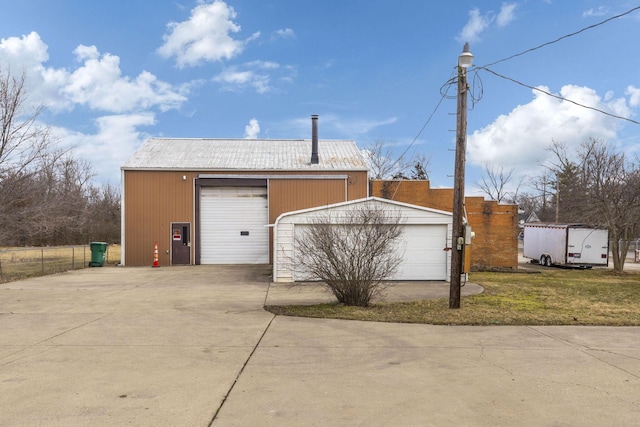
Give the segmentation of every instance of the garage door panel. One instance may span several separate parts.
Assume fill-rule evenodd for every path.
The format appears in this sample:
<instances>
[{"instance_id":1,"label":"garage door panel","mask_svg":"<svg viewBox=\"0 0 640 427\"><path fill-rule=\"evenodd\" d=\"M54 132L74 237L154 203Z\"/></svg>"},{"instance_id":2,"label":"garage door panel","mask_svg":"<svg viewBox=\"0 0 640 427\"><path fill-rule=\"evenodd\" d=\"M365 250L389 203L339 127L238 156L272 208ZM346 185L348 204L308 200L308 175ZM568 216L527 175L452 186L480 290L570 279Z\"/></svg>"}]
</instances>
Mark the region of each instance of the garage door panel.
<instances>
[{"instance_id":1,"label":"garage door panel","mask_svg":"<svg viewBox=\"0 0 640 427\"><path fill-rule=\"evenodd\" d=\"M446 280L447 274L446 269L447 253L444 249L446 245L447 233L447 225L408 225L404 227L403 236L405 248L403 260L397 271L396 276L396 280Z\"/></svg>"},{"instance_id":2,"label":"garage door panel","mask_svg":"<svg viewBox=\"0 0 640 427\"><path fill-rule=\"evenodd\" d=\"M447 225L421 225L404 225L398 248L399 252L403 254L401 263L391 280L447 280L447 253L444 249L447 241ZM301 269L299 261L293 262L294 280L308 280L309 276ZM294 228L296 237L304 236L310 226L298 224ZM298 256L294 246L294 258Z\"/></svg>"},{"instance_id":3,"label":"garage door panel","mask_svg":"<svg viewBox=\"0 0 640 427\"><path fill-rule=\"evenodd\" d=\"M211 187L202 189L200 208L201 264L265 264L269 262L268 251L269 240L268 227L268 208L266 187Z\"/></svg>"}]
</instances>

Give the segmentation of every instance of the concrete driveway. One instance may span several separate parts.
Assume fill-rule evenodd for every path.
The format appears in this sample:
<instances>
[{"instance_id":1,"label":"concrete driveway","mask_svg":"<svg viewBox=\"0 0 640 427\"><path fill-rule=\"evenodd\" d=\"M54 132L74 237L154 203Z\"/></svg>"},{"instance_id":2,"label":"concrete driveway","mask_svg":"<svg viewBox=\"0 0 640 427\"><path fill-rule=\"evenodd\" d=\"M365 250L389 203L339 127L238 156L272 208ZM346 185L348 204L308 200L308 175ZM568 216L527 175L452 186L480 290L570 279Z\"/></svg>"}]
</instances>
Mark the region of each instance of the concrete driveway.
<instances>
[{"instance_id":1,"label":"concrete driveway","mask_svg":"<svg viewBox=\"0 0 640 427\"><path fill-rule=\"evenodd\" d=\"M564 426L635 425L640 417L640 328L560 327L457 327L374 323L276 317L261 309L263 304L326 298L319 289L270 286L267 266L202 266L150 268L96 268L0 285L0 426L100 426L123 425L148 426L325 426L329 425L470 426ZM443 284L406 284L390 290L394 299L436 294Z\"/></svg>"}]
</instances>

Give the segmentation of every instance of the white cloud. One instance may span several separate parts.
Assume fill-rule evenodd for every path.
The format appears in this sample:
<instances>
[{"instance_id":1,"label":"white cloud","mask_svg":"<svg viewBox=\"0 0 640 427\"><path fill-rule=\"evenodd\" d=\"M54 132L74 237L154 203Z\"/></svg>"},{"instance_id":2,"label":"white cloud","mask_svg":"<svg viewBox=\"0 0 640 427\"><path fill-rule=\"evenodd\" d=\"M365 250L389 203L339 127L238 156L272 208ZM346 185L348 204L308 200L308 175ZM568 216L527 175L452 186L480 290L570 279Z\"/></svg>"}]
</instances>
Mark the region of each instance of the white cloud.
<instances>
[{"instance_id":1,"label":"white cloud","mask_svg":"<svg viewBox=\"0 0 640 427\"><path fill-rule=\"evenodd\" d=\"M291 38L295 38L295 31L290 28L284 28L286 29L281 29L276 31L275 34L277 36L286 39Z\"/></svg>"},{"instance_id":2,"label":"white cloud","mask_svg":"<svg viewBox=\"0 0 640 427\"><path fill-rule=\"evenodd\" d=\"M72 131L68 129L56 127L52 129L54 136L60 139L66 145L74 148L74 156L89 160L96 175L104 182L109 182L113 184L118 184L120 179L120 167L143 142L150 136L137 128L155 125L155 115L149 112L134 114L105 116L95 119L97 130L96 134L90 134Z\"/></svg>"},{"instance_id":3,"label":"white cloud","mask_svg":"<svg viewBox=\"0 0 640 427\"><path fill-rule=\"evenodd\" d=\"M592 8L584 12L583 12L582 16L583 18L592 17L598 17L603 16L609 13L609 8L605 6L600 6L597 8Z\"/></svg>"},{"instance_id":4,"label":"white cloud","mask_svg":"<svg viewBox=\"0 0 640 427\"><path fill-rule=\"evenodd\" d=\"M330 121L329 125L344 135L354 134L359 135L367 134L377 128L393 124L397 121L397 117L391 117L386 119L380 120L363 119L359 118L351 119L344 119L333 116L329 116Z\"/></svg>"},{"instance_id":5,"label":"white cloud","mask_svg":"<svg viewBox=\"0 0 640 427\"><path fill-rule=\"evenodd\" d=\"M248 67L259 69L272 70L277 69L281 66L277 63L272 61L252 61L245 64Z\"/></svg>"},{"instance_id":6,"label":"white cloud","mask_svg":"<svg viewBox=\"0 0 640 427\"><path fill-rule=\"evenodd\" d=\"M253 70L240 70L236 67L230 67L212 79L214 81L222 84L224 90L233 91L241 90L245 87L252 87L257 93L262 94L270 91L270 87L269 83L270 79L268 75L264 74L260 74Z\"/></svg>"},{"instance_id":7,"label":"white cloud","mask_svg":"<svg viewBox=\"0 0 640 427\"><path fill-rule=\"evenodd\" d=\"M629 96L629 105L633 107L637 107L640 106L640 88L631 85L626 88L625 94Z\"/></svg>"},{"instance_id":8,"label":"white cloud","mask_svg":"<svg viewBox=\"0 0 640 427\"><path fill-rule=\"evenodd\" d=\"M49 58L48 47L36 32L32 32L27 36L0 39L0 63L15 73L24 70L27 78L28 103L25 107L44 105L54 114L72 110L79 105L86 106L94 112L91 119L96 127L96 134L85 133L54 126L51 133L65 146L72 147L74 156L89 160L99 177L115 182L119 182L119 167L147 137L139 128L155 125L155 114L152 110L164 111L180 107L187 99L190 86L176 87L160 80L154 75L145 71L134 77L123 76L120 67L120 57L109 54L101 54L96 46L79 45L74 52L79 65L74 69L46 67ZM95 111L114 115L96 117Z\"/></svg>"},{"instance_id":9,"label":"white cloud","mask_svg":"<svg viewBox=\"0 0 640 427\"><path fill-rule=\"evenodd\" d=\"M481 15L479 9L475 8L469 11L469 20L462 30L458 38L459 41L465 41L471 42L478 41L481 33L485 31L489 26L491 22L491 18L485 15L486 16Z\"/></svg>"},{"instance_id":10,"label":"white cloud","mask_svg":"<svg viewBox=\"0 0 640 427\"><path fill-rule=\"evenodd\" d=\"M503 27L507 25L512 22L515 18L515 14L514 12L516 8L516 3L503 3L499 12L496 19L496 23L499 27Z\"/></svg>"},{"instance_id":11,"label":"white cloud","mask_svg":"<svg viewBox=\"0 0 640 427\"><path fill-rule=\"evenodd\" d=\"M500 10L497 15L492 10L485 14L482 14L478 8L474 8L469 11L469 19L456 39L461 42L476 42L480 40L481 35L495 23L499 27L503 27L511 23L515 18L516 3L503 3Z\"/></svg>"},{"instance_id":12,"label":"white cloud","mask_svg":"<svg viewBox=\"0 0 640 427\"><path fill-rule=\"evenodd\" d=\"M54 112L73 109L77 105L86 105L92 109L112 113L119 113L137 111L154 108L164 111L178 107L186 101L187 88L177 88L165 82L158 80L156 76L148 72L144 71L134 78L123 76L120 67L120 57L109 54L101 55L96 47L80 45L74 51L76 58L82 64L72 72L66 69L57 69L44 66L48 59L47 46L37 33L33 32L20 38L14 37L0 40L0 61L8 65L12 71L21 70L26 71L29 94L29 102L36 105L44 104Z\"/></svg>"},{"instance_id":13,"label":"white cloud","mask_svg":"<svg viewBox=\"0 0 640 427\"><path fill-rule=\"evenodd\" d=\"M233 39L232 34L240 32L241 27L233 21L237 15L234 9L221 0L216 0L212 3L201 4L192 9L189 19L180 23L172 22L168 24L169 33L163 36L164 44L156 51L165 58L175 57L177 66L181 68L188 66L196 66L204 62L228 60L240 54L244 49L247 43L260 36L259 32L255 33L249 38L245 40Z\"/></svg>"},{"instance_id":14,"label":"white cloud","mask_svg":"<svg viewBox=\"0 0 640 427\"><path fill-rule=\"evenodd\" d=\"M48 47L34 31L29 34L18 37L11 37L0 40L0 63L4 64L15 74L26 72L26 83L29 93L29 97L26 101L28 106L39 106L43 103L54 108L58 105L67 105L58 92L60 87L65 82L65 71L46 69L43 65L49 58Z\"/></svg>"},{"instance_id":15,"label":"white cloud","mask_svg":"<svg viewBox=\"0 0 640 427\"><path fill-rule=\"evenodd\" d=\"M282 67L277 63L270 61L252 61L239 66L232 66L225 69L212 80L222 85L223 90L232 91L239 91L246 88L250 88L261 94L273 91L274 87L271 83L273 73L277 73L276 76L281 82L290 83L295 76L296 72L295 68L288 66Z\"/></svg>"},{"instance_id":16,"label":"white cloud","mask_svg":"<svg viewBox=\"0 0 640 427\"><path fill-rule=\"evenodd\" d=\"M93 109L116 113L121 113L158 107L162 111L178 107L187 100L184 95L167 83L160 81L151 73L143 71L134 79L120 75L119 57L109 54L100 55L96 47L80 45L74 52L78 60L84 60L84 64L68 76L67 82L62 91L73 103L87 105Z\"/></svg>"},{"instance_id":17,"label":"white cloud","mask_svg":"<svg viewBox=\"0 0 640 427\"><path fill-rule=\"evenodd\" d=\"M255 139L258 137L260 130L260 126L258 120L254 118L252 118L249 122L249 124L245 126L245 138L248 139Z\"/></svg>"},{"instance_id":18,"label":"white cloud","mask_svg":"<svg viewBox=\"0 0 640 427\"><path fill-rule=\"evenodd\" d=\"M364 135L375 130L377 128L390 125L397 121L397 117L392 117L380 120L375 120L360 118L345 118L335 114L329 113L319 115L318 127L320 139L327 138L325 139L343 138L352 139L359 135ZM273 126L279 133L301 138L310 139L311 135L311 121L309 117L303 117L290 120Z\"/></svg>"},{"instance_id":19,"label":"white cloud","mask_svg":"<svg viewBox=\"0 0 640 427\"><path fill-rule=\"evenodd\" d=\"M21 68L30 68L48 60L48 46L43 43L39 35L35 32L31 32L30 34L20 37L12 37L0 39L0 59L14 64Z\"/></svg>"},{"instance_id":20,"label":"white cloud","mask_svg":"<svg viewBox=\"0 0 640 427\"><path fill-rule=\"evenodd\" d=\"M554 141L563 143L572 150L578 147L582 142L591 137L607 141L615 138L619 121L596 111L584 108L569 102L554 98L537 91L533 91L534 99L527 104L518 106L508 114L499 116L494 122L470 135L468 139L468 158L470 163L482 166L487 163L504 165L506 169L514 167L520 176L537 173L540 165L550 157L550 153L545 149ZM630 111L624 99L603 100L593 89L571 85L566 85L560 89L560 97L622 116L628 116ZM548 91L546 87L539 88Z\"/></svg>"}]
</instances>

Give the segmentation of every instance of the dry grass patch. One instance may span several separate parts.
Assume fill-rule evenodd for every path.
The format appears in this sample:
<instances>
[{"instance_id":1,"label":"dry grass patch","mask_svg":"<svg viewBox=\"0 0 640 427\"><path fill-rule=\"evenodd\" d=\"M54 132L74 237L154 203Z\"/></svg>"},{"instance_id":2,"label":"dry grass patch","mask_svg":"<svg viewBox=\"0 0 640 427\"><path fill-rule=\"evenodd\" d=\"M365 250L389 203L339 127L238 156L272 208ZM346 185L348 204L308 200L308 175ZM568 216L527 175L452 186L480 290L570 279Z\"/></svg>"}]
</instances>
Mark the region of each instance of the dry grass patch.
<instances>
[{"instance_id":1,"label":"dry grass patch","mask_svg":"<svg viewBox=\"0 0 640 427\"><path fill-rule=\"evenodd\" d=\"M448 309L448 299L440 299L395 303L379 303L367 308L348 307L336 304L329 304L310 306L271 306L266 309L276 314L295 316L390 322L456 325L585 325L640 326L640 273L617 274L609 270L573 270L551 269L538 274L506 273L471 273L470 281L482 285L486 290L481 294L462 298L460 310Z\"/></svg>"},{"instance_id":2,"label":"dry grass patch","mask_svg":"<svg viewBox=\"0 0 640 427\"><path fill-rule=\"evenodd\" d=\"M41 247L21 248L0 248L0 282L7 282L37 276L57 273L70 270L85 268L91 259L91 251L88 245L80 246ZM119 262L121 249L119 245L110 245L107 250L105 265L113 265Z\"/></svg>"}]
</instances>

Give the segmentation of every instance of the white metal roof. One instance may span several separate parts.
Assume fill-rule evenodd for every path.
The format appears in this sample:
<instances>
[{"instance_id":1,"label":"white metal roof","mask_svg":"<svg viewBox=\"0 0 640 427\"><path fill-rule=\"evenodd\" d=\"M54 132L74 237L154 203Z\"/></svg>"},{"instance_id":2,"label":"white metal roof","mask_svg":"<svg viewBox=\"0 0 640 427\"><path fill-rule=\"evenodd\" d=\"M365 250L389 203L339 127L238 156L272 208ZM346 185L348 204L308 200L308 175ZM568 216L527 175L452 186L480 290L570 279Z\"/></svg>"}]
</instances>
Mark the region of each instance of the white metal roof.
<instances>
[{"instance_id":1,"label":"white metal roof","mask_svg":"<svg viewBox=\"0 0 640 427\"><path fill-rule=\"evenodd\" d=\"M253 139L185 139L151 138L124 163L122 170L135 169L204 170L216 171L223 170L285 170L289 171L306 170L368 170L366 161L354 141L348 140L318 140L319 164L311 164L311 140L275 140Z\"/></svg>"},{"instance_id":2,"label":"white metal roof","mask_svg":"<svg viewBox=\"0 0 640 427\"><path fill-rule=\"evenodd\" d=\"M430 215L434 217L449 218L444 220L450 222L453 213L440 210L411 204L377 197L370 196L370 197L340 202L323 206L308 208L295 211L287 212L281 214L276 218L275 223L269 226L277 226L283 219L314 212L319 212L362 204L379 204L391 206L406 210L412 210Z\"/></svg>"}]
</instances>

